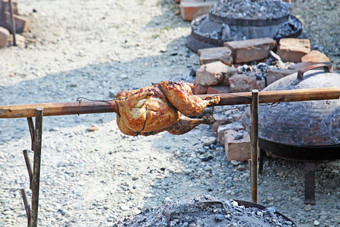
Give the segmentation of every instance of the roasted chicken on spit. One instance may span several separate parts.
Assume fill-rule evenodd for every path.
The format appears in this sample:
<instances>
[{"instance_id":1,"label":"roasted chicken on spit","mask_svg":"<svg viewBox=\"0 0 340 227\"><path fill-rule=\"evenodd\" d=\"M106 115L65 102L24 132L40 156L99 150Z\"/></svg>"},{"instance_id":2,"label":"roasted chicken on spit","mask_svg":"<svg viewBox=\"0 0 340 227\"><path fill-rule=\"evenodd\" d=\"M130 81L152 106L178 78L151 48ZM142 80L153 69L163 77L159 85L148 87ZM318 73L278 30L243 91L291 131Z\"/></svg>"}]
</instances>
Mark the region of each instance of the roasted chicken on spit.
<instances>
[{"instance_id":1,"label":"roasted chicken on spit","mask_svg":"<svg viewBox=\"0 0 340 227\"><path fill-rule=\"evenodd\" d=\"M187 116L192 116L200 114L208 105L219 103L219 97L210 97L206 101L192 94L192 85L184 82L179 82L163 81L163 82L136 90L126 91L121 91L116 95L115 99L118 105L117 124L122 133L133 136L140 135L152 135L164 131L174 134L184 134L200 124L212 124L215 120L212 115L208 114L202 118L198 119L193 119L186 117L180 115L182 113Z\"/></svg>"}]
</instances>

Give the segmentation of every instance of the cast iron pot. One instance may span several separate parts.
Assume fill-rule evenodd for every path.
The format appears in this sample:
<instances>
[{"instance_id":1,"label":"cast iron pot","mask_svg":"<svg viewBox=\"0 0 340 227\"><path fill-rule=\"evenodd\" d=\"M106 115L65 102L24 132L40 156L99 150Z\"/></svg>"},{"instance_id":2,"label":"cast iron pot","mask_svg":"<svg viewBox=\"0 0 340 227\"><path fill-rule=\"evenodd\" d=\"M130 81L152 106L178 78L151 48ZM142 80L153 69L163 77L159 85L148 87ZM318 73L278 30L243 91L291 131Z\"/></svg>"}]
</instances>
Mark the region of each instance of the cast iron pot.
<instances>
[{"instance_id":1,"label":"cast iron pot","mask_svg":"<svg viewBox=\"0 0 340 227\"><path fill-rule=\"evenodd\" d=\"M340 158L340 100L321 100L319 101L289 102L270 104L261 104L259 108L259 140L260 148L266 151L269 155L282 157L283 158L303 160L320 160ZM310 67L297 73L287 76L269 85L263 91L280 90L304 89L311 88L340 87L340 75L329 71L328 65L319 64ZM309 70L318 68L323 66L323 70Z\"/></svg>"}]
</instances>

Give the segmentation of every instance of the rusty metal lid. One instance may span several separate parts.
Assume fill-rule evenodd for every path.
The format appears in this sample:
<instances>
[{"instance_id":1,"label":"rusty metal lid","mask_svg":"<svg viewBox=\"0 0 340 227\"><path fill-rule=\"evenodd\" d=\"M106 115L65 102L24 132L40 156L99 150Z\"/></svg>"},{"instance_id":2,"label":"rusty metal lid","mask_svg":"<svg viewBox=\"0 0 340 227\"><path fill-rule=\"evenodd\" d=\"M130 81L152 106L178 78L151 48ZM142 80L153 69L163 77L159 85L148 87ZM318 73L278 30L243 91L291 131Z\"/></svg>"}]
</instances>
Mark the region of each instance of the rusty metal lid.
<instances>
[{"instance_id":1,"label":"rusty metal lid","mask_svg":"<svg viewBox=\"0 0 340 227\"><path fill-rule=\"evenodd\" d=\"M261 104L259 110L259 138L276 143L288 145L309 147L318 146L329 146L340 145L340 100L322 100L318 101L290 102L272 104ZM326 72L323 70L312 70L304 73L296 73L285 77L269 85L263 91L280 90L304 89L311 88L340 87L340 75L336 73Z\"/></svg>"}]
</instances>

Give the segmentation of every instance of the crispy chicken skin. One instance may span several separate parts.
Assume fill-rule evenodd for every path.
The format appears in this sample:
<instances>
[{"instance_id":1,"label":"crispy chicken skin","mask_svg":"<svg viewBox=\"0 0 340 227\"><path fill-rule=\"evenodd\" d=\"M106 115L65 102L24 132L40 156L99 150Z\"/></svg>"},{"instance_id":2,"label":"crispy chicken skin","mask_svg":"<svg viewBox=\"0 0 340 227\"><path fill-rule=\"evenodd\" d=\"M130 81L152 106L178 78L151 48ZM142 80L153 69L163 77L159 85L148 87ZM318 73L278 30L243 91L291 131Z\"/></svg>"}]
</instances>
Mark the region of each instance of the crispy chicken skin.
<instances>
[{"instance_id":1,"label":"crispy chicken skin","mask_svg":"<svg viewBox=\"0 0 340 227\"><path fill-rule=\"evenodd\" d=\"M181 82L164 81L160 83L160 87L170 103L174 106L183 114L187 116L194 116L200 114L207 106L212 104L216 104L220 101L219 97L210 97L206 100L203 100L199 97L192 94L193 85L189 83Z\"/></svg>"},{"instance_id":2,"label":"crispy chicken skin","mask_svg":"<svg viewBox=\"0 0 340 227\"><path fill-rule=\"evenodd\" d=\"M118 102L119 113L117 117L117 124L122 132L129 135L151 135L165 130L176 122L177 122L180 117L180 113L170 104L168 102L166 98L156 84L151 86L145 87L138 90L128 91L124 91L117 94L116 98L117 104Z\"/></svg>"},{"instance_id":3,"label":"crispy chicken skin","mask_svg":"<svg viewBox=\"0 0 340 227\"><path fill-rule=\"evenodd\" d=\"M191 116L196 115L201 113L207 105L214 103L218 103L219 99L218 97L213 97L208 100L203 100L196 96L192 95L192 84L181 82L180 83L165 81L160 83L145 87L137 90L121 91L116 95L115 99L118 105L117 124L122 133L133 136L140 135L153 135L166 130L174 135L183 134L191 130L199 124L212 124L215 120L210 114L200 119L191 119L183 116L181 117L181 111L184 115Z\"/></svg>"}]
</instances>

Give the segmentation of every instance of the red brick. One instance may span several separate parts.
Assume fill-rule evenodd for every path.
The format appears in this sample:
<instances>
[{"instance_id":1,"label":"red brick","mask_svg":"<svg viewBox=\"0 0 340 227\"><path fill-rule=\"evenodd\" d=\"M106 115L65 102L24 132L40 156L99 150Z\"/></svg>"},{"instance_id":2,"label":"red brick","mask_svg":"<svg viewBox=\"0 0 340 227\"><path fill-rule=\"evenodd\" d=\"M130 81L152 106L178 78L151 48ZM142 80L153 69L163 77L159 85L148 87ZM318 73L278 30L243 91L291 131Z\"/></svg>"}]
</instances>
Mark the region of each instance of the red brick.
<instances>
[{"instance_id":1,"label":"red brick","mask_svg":"<svg viewBox=\"0 0 340 227\"><path fill-rule=\"evenodd\" d=\"M239 131L244 130L244 128L241 124L237 123L226 123L228 124L221 125L217 130L217 138L219 143L224 144L225 142L226 137L226 133L231 130L235 131Z\"/></svg>"},{"instance_id":2,"label":"red brick","mask_svg":"<svg viewBox=\"0 0 340 227\"><path fill-rule=\"evenodd\" d=\"M196 71L196 75L195 82L196 82L201 85L208 86L221 84L223 80L224 75L223 74L227 72L227 66L224 64L218 61L219 62L214 62L203 65Z\"/></svg>"},{"instance_id":3,"label":"red brick","mask_svg":"<svg viewBox=\"0 0 340 227\"><path fill-rule=\"evenodd\" d=\"M219 61L214 62L210 63L200 66L200 68L196 71L196 75L195 82L201 85L206 86L225 85L229 85L229 79L233 74L237 72L237 69L226 65Z\"/></svg>"},{"instance_id":4,"label":"red brick","mask_svg":"<svg viewBox=\"0 0 340 227\"><path fill-rule=\"evenodd\" d=\"M233 62L231 50L227 47L214 47L216 48L211 48L199 49L197 53L198 53L200 65L202 65L213 62L220 61L225 64L231 66Z\"/></svg>"},{"instance_id":5,"label":"red brick","mask_svg":"<svg viewBox=\"0 0 340 227\"><path fill-rule=\"evenodd\" d=\"M16 27L16 33L20 33L28 31L30 23L30 20L26 19L23 17L16 15L14 15L14 19ZM10 30L11 28L10 23L11 25L10 19L10 15L7 11L5 14L5 24L2 26Z\"/></svg>"},{"instance_id":6,"label":"red brick","mask_svg":"<svg viewBox=\"0 0 340 227\"><path fill-rule=\"evenodd\" d=\"M180 7L181 11L181 15L184 20L190 21L199 16L209 13L209 11L210 7L214 5L217 1L218 0L181 0Z\"/></svg>"},{"instance_id":7,"label":"red brick","mask_svg":"<svg viewBox=\"0 0 340 227\"><path fill-rule=\"evenodd\" d=\"M284 77L297 72L300 69L275 69L269 68L267 74L267 85L268 85Z\"/></svg>"},{"instance_id":8,"label":"red brick","mask_svg":"<svg viewBox=\"0 0 340 227\"><path fill-rule=\"evenodd\" d=\"M247 160L251 158L251 146L249 133L245 131L242 131L228 130L225 136L226 136L224 146L225 144L225 151L227 155L227 157L229 161L233 160L242 161L249 161ZM239 139L234 138L241 133L243 134L243 138Z\"/></svg>"},{"instance_id":9,"label":"red brick","mask_svg":"<svg viewBox=\"0 0 340 227\"><path fill-rule=\"evenodd\" d=\"M218 129L223 125L229 124L233 122L232 119L233 121L232 117L227 117L229 118L224 118L219 120L215 119L216 121L213 123L212 128L215 135L218 135ZM222 142L221 144L223 144Z\"/></svg>"},{"instance_id":10,"label":"red brick","mask_svg":"<svg viewBox=\"0 0 340 227\"><path fill-rule=\"evenodd\" d=\"M279 41L279 45L278 48L277 53L280 57L282 61L287 62L301 62L301 58L310 52L310 41L307 39L286 38L285 38Z\"/></svg>"},{"instance_id":11,"label":"red brick","mask_svg":"<svg viewBox=\"0 0 340 227\"><path fill-rule=\"evenodd\" d=\"M237 41L225 42L224 45L225 46L231 49L232 53L233 61L235 63L242 63L261 60L269 57L270 53L270 51L274 49L276 45L276 41L270 38L260 38L258 39L252 39Z\"/></svg>"},{"instance_id":12,"label":"red brick","mask_svg":"<svg viewBox=\"0 0 340 227\"><path fill-rule=\"evenodd\" d=\"M193 93L194 95L205 94L206 94L208 87L209 86L205 86L198 84L196 81L194 84Z\"/></svg>"},{"instance_id":13,"label":"red brick","mask_svg":"<svg viewBox=\"0 0 340 227\"><path fill-rule=\"evenodd\" d=\"M10 37L10 34L8 30L2 27L0 27L0 47L3 47L7 45Z\"/></svg>"},{"instance_id":14,"label":"red brick","mask_svg":"<svg viewBox=\"0 0 340 227\"><path fill-rule=\"evenodd\" d=\"M208 90L207 88L206 94L217 94L226 93L230 93L231 91L229 86L223 85L225 86L208 86Z\"/></svg>"},{"instance_id":15,"label":"red brick","mask_svg":"<svg viewBox=\"0 0 340 227\"><path fill-rule=\"evenodd\" d=\"M254 89L262 90L265 86L265 80L257 80L255 76L253 75L236 74L229 78L229 80L231 91L232 92L243 92L250 91Z\"/></svg>"},{"instance_id":16,"label":"red brick","mask_svg":"<svg viewBox=\"0 0 340 227\"><path fill-rule=\"evenodd\" d=\"M330 62L330 59L324 54L318 51L314 50L309 53L303 56L301 59L302 62L317 63L326 63Z\"/></svg>"},{"instance_id":17,"label":"red brick","mask_svg":"<svg viewBox=\"0 0 340 227\"><path fill-rule=\"evenodd\" d=\"M0 15L5 12L9 12L9 1L7 0L0 0ZM12 0L13 8L13 13L17 15L18 15L18 13L17 0Z\"/></svg>"}]
</instances>

